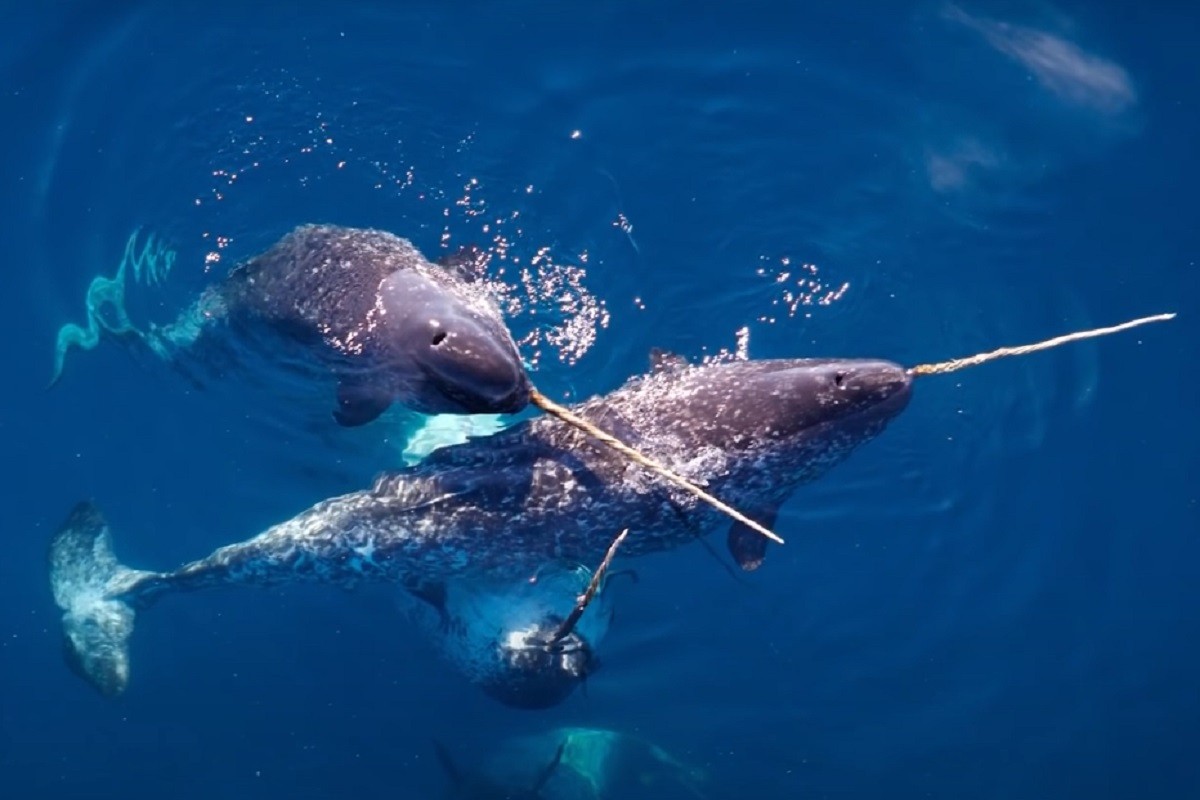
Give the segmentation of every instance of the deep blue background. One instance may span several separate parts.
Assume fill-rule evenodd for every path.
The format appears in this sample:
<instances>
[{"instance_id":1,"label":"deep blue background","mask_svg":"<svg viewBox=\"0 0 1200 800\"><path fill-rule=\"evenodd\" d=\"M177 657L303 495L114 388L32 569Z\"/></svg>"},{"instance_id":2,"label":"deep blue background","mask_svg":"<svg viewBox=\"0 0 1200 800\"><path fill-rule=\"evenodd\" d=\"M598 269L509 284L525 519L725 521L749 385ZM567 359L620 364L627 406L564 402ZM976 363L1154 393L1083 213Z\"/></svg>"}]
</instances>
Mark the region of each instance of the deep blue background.
<instances>
[{"instance_id":1,"label":"deep blue background","mask_svg":"<svg viewBox=\"0 0 1200 800\"><path fill-rule=\"evenodd\" d=\"M1200 12L1183 4L943 5L936 3L738 4L717 12L693 3L301 4L5 4L0 14L0 172L4 251L3 510L0 583L0 784L5 797L433 797L443 784L429 747L434 735L464 752L559 724L603 725L643 734L712 774L710 797L1200 797L1200 593L1198 313L1200 77L1194 58ZM271 400L226 389L203 393L108 346L70 361L63 384L46 392L56 327L79 318L89 278L110 273L135 226L163 234L181 254L168 285L137 300L140 319L166 320L211 279L302 221L386 226L436 253L445 228L453 244L489 238L458 200L473 177L491 215L520 214L512 251L526 260L540 247L587 269L586 285L612 313L592 348L575 366L544 356L537 380L555 394L604 392L643 368L654 344L697 358L735 345L737 329L749 326L751 356L841 355L929 361L1173 309L1174 323L918 383L913 404L885 435L788 504L767 567L738 584L700 547L649 559L617 600L619 615L588 693L541 715L504 710L460 682L398 615L390 590L234 590L170 599L138 621L129 694L103 701L63 666L44 562L46 539L76 499L93 496L109 514L123 561L163 568L259 530L382 469L304 429L283 437L267 424ZM850 284L839 300L786 311L780 300L810 262L826 290ZM217 236L232 237L213 273L203 266Z\"/></svg>"}]
</instances>

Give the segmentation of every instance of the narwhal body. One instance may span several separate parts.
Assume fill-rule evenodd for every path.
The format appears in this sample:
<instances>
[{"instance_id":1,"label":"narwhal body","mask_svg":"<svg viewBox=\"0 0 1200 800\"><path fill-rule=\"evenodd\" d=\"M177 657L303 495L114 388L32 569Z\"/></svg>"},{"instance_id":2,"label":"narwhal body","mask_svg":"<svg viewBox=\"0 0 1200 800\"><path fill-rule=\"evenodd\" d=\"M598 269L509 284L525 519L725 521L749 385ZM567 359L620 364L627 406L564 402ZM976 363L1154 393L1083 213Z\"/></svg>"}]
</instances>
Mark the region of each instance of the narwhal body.
<instances>
[{"instance_id":1,"label":"narwhal body","mask_svg":"<svg viewBox=\"0 0 1200 800\"><path fill-rule=\"evenodd\" d=\"M66 324L58 335L55 381L71 346L94 347L102 331L162 358L197 380L197 375L227 377L239 368L252 373L282 368L277 384L299 375L305 381L332 379L336 386L335 419L344 426L358 426L374 420L394 403L420 413L514 413L529 404L530 384L515 343L490 292L476 271L478 253L468 248L434 263L427 260L410 241L385 231L329 225L301 225L266 250L244 262L208 289L172 323L140 330L130 322L124 308L125 264L115 279L97 279L88 294L89 328ZM138 256L127 250L126 263Z\"/></svg>"},{"instance_id":2,"label":"narwhal body","mask_svg":"<svg viewBox=\"0 0 1200 800\"><path fill-rule=\"evenodd\" d=\"M435 451L419 465L380 477L371 488L328 499L248 540L228 545L171 573L132 570L115 561L105 520L89 502L77 506L51 545L51 585L63 612L68 655L79 673L107 694L122 692L128 680L127 644L135 614L165 594L230 584L269 585L305 580L350 585L363 581L392 582L436 598L437 587L447 585L502 586L524 581L553 564L597 565L620 529L630 529L619 555L627 557L671 549L693 541L727 522L718 513L558 419L542 416L487 437ZM617 436L762 522L772 523L776 509L800 483L817 478L879 432L908 404L912 379L899 365L875 360L763 360L665 368L575 408L577 414ZM765 547L755 533L734 524L730 547L742 565L757 565ZM555 662L554 669L577 670L581 665Z\"/></svg>"}]
</instances>

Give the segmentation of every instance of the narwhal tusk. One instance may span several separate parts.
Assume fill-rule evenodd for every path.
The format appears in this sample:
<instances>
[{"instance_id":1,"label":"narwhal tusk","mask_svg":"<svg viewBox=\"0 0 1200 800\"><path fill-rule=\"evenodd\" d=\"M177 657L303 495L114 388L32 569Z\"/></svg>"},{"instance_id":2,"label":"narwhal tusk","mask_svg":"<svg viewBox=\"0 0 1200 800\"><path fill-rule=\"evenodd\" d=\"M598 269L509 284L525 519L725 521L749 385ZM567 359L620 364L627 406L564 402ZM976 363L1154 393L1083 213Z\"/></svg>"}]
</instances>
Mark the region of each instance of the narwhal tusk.
<instances>
[{"instance_id":1,"label":"narwhal tusk","mask_svg":"<svg viewBox=\"0 0 1200 800\"><path fill-rule=\"evenodd\" d=\"M1004 347L988 352L942 362L918 365L907 370L910 375L917 376L944 374L1005 357L1021 355L1048 349L1070 342L1112 334L1153 322L1167 321L1176 317L1175 313L1165 313L1137 319L1112 326L1067 334L1037 343L1010 347Z\"/></svg>"},{"instance_id":2,"label":"narwhal tusk","mask_svg":"<svg viewBox=\"0 0 1200 800\"><path fill-rule=\"evenodd\" d=\"M587 433L601 442L623 454L636 463L685 490L737 521L747 526L776 543L783 544L784 540L776 534L710 494L684 477L637 451L564 407L557 404L535 389L531 393L531 400L538 408Z\"/></svg>"},{"instance_id":3,"label":"narwhal tusk","mask_svg":"<svg viewBox=\"0 0 1200 800\"><path fill-rule=\"evenodd\" d=\"M588 585L583 593L579 595L573 610L548 640L549 645L555 645L570 634L597 592L619 547L629 532L627 528L622 530L609 546L601 563L593 575Z\"/></svg>"}]
</instances>

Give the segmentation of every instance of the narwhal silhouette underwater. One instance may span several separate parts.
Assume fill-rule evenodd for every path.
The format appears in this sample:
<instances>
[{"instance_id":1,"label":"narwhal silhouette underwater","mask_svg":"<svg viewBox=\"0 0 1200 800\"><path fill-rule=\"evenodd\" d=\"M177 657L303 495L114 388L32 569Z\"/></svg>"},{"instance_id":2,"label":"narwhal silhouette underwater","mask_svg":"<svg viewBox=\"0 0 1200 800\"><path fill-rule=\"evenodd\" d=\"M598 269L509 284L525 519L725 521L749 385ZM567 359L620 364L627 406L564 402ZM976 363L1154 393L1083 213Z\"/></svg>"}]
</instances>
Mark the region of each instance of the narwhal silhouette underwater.
<instances>
[{"instance_id":1,"label":"narwhal silhouette underwater","mask_svg":"<svg viewBox=\"0 0 1200 800\"><path fill-rule=\"evenodd\" d=\"M557 417L543 416L468 442L434 451L421 464L381 476L371 488L328 499L248 540L223 547L172 572L134 570L116 561L106 521L90 501L78 504L50 542L50 580L56 604L62 609L65 652L72 668L106 695L124 692L129 679L128 643L136 614L171 593L232 584L263 585L308 581L353 585L363 581L390 582L411 589L453 619L439 630L460 632L464 640L449 649L456 667L492 696L511 706L542 709L562 701L594 671L597 636L580 633L579 615L603 570L603 564L580 599L584 578L563 583L558 602L575 609L565 617L544 594L531 604L507 604L529 586L531 576L610 560L618 542L624 558L668 550L696 541L725 521L716 510ZM613 432L691 481L700 483L769 526L781 504L804 482L814 480L882 432L909 404L914 376L940 372L1143 323L1139 321L967 359L906 369L888 361L861 359L792 359L735 361L692 366L671 359L607 395L578 405L573 413L585 422ZM742 568L755 569L764 559L767 541L739 521L729 531L729 549ZM504 611L502 624L477 624L477 618L501 619L474 602L452 599L488 596L487 608Z\"/></svg>"},{"instance_id":2,"label":"narwhal silhouette underwater","mask_svg":"<svg viewBox=\"0 0 1200 800\"><path fill-rule=\"evenodd\" d=\"M706 771L683 762L657 744L636 735L603 728L564 727L504 740L490 753L475 759L468 770L461 767L444 746L435 741L435 748L447 779L446 800L488 800L503 798L537 798L541 800L619 800L652 797L656 800L704 800L708 783Z\"/></svg>"},{"instance_id":3,"label":"narwhal silhouette underwater","mask_svg":"<svg viewBox=\"0 0 1200 800\"><path fill-rule=\"evenodd\" d=\"M496 779L484 772L462 769L444 745L434 741L435 753L448 781L446 791L443 796L448 800L544 800L542 790L557 769L566 747L566 742L561 742L549 761L540 767L528 784L515 786Z\"/></svg>"},{"instance_id":4,"label":"narwhal silhouette underwater","mask_svg":"<svg viewBox=\"0 0 1200 800\"><path fill-rule=\"evenodd\" d=\"M106 335L166 361L201 384L200 375L227 374L231 365L285 365L305 378L332 376L337 383L334 417L343 426L360 426L377 418L393 403L424 414L508 414L520 411L529 403L531 386L517 347L490 292L480 278L481 252L470 246L432 263L408 240L385 231L325 225L303 225L286 234L270 248L235 267L224 279L209 287L174 322L141 330L131 322L125 308L125 289L131 273L147 282L160 280L174 256L151 237L139 248L133 236L115 278L95 278L88 290L88 325L65 324L58 333L52 385L60 379L67 353L75 346L90 350Z\"/></svg>"}]
</instances>

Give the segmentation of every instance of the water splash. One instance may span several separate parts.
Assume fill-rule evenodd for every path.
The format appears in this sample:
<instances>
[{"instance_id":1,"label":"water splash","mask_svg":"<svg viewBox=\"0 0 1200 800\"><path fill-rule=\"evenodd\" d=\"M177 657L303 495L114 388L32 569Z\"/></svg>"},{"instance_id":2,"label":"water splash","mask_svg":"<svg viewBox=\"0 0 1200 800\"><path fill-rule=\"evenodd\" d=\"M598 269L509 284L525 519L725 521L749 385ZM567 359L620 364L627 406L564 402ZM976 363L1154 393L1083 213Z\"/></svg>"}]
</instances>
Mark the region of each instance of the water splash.
<instances>
[{"instance_id":1,"label":"water splash","mask_svg":"<svg viewBox=\"0 0 1200 800\"><path fill-rule=\"evenodd\" d=\"M410 466L418 463L435 450L440 448L463 443L473 437L490 435L504 429L511 421L500 415L480 415L442 414L426 417L417 424L407 421L398 428L404 438L401 459L404 464Z\"/></svg>"}]
</instances>

